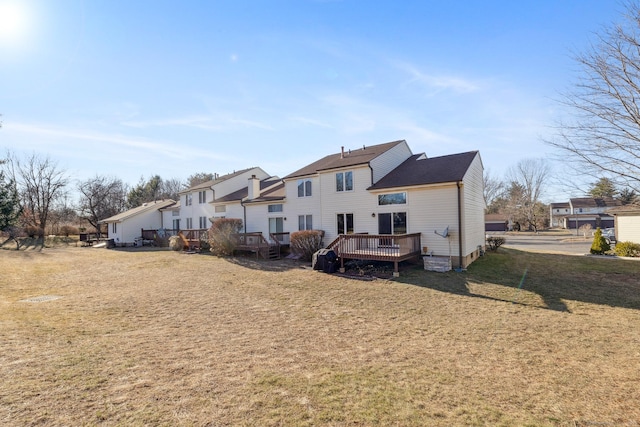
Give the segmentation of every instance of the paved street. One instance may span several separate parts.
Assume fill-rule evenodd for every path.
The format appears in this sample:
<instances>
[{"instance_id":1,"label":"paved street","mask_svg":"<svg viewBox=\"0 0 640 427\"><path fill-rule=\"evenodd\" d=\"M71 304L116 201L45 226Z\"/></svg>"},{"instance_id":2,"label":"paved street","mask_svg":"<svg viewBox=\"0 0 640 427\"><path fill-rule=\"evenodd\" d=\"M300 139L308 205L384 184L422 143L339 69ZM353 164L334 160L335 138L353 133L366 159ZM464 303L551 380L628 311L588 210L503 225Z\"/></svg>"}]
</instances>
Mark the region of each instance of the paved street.
<instances>
[{"instance_id":1,"label":"paved street","mask_svg":"<svg viewBox=\"0 0 640 427\"><path fill-rule=\"evenodd\" d=\"M567 231L557 231L542 231L537 234L530 232L513 232L505 233L489 232L488 234L494 236L503 236L506 240L504 247L526 251L548 253L556 253L576 255L583 255L589 253L592 242L592 237L585 238L581 236L572 235Z\"/></svg>"}]
</instances>

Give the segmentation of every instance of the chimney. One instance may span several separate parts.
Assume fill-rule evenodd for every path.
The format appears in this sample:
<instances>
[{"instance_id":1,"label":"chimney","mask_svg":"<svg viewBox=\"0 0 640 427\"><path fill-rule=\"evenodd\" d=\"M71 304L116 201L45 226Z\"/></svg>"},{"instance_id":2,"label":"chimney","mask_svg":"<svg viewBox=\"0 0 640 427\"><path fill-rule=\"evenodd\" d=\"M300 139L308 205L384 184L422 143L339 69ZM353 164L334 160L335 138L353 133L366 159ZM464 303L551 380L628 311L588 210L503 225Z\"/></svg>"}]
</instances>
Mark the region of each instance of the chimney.
<instances>
[{"instance_id":1,"label":"chimney","mask_svg":"<svg viewBox=\"0 0 640 427\"><path fill-rule=\"evenodd\" d=\"M260 180L255 176L257 175L252 175L250 179L249 177L248 192L248 200L252 200L260 196Z\"/></svg>"},{"instance_id":2,"label":"chimney","mask_svg":"<svg viewBox=\"0 0 640 427\"><path fill-rule=\"evenodd\" d=\"M345 155L344 150L344 146L342 146L341 149L341 159L345 158L344 157L344 153Z\"/></svg>"}]
</instances>

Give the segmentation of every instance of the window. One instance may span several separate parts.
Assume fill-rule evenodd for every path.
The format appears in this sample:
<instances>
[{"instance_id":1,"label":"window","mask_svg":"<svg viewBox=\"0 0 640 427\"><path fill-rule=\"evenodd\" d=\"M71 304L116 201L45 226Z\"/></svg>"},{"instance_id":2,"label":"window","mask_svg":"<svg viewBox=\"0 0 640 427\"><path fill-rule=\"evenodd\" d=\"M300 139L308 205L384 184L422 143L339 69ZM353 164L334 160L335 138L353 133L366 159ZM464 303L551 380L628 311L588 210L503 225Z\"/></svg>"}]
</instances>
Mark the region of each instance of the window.
<instances>
[{"instance_id":1,"label":"window","mask_svg":"<svg viewBox=\"0 0 640 427\"><path fill-rule=\"evenodd\" d=\"M208 220L206 216L203 216L199 217L199 227L200 229L204 229L208 228Z\"/></svg>"},{"instance_id":2,"label":"window","mask_svg":"<svg viewBox=\"0 0 640 427\"><path fill-rule=\"evenodd\" d=\"M214 207L215 213L225 213L226 211L226 205L218 205Z\"/></svg>"},{"instance_id":3,"label":"window","mask_svg":"<svg viewBox=\"0 0 640 427\"><path fill-rule=\"evenodd\" d=\"M353 191L353 174L352 170L347 172L342 172L336 173L336 191L340 192L345 191Z\"/></svg>"},{"instance_id":4,"label":"window","mask_svg":"<svg viewBox=\"0 0 640 427\"><path fill-rule=\"evenodd\" d=\"M173 230L180 230L180 219L174 219L172 222Z\"/></svg>"},{"instance_id":5,"label":"window","mask_svg":"<svg viewBox=\"0 0 640 427\"><path fill-rule=\"evenodd\" d=\"M310 197L312 194L312 186L311 179L301 179L297 181L298 185L297 187L298 191L298 197Z\"/></svg>"},{"instance_id":6,"label":"window","mask_svg":"<svg viewBox=\"0 0 640 427\"><path fill-rule=\"evenodd\" d=\"M199 194L199 204L203 204L206 203L206 190L202 191L199 191L198 196Z\"/></svg>"},{"instance_id":7,"label":"window","mask_svg":"<svg viewBox=\"0 0 640 427\"><path fill-rule=\"evenodd\" d=\"M113 222L115 223L112 223L112 233L116 233L117 231L117 223Z\"/></svg>"},{"instance_id":8,"label":"window","mask_svg":"<svg viewBox=\"0 0 640 427\"><path fill-rule=\"evenodd\" d=\"M192 223L192 218L186 218L186 228L188 229L192 229L193 224Z\"/></svg>"},{"instance_id":9,"label":"window","mask_svg":"<svg viewBox=\"0 0 640 427\"><path fill-rule=\"evenodd\" d=\"M283 212L283 204L270 204L272 205L268 205L268 212L272 213L273 212Z\"/></svg>"},{"instance_id":10,"label":"window","mask_svg":"<svg viewBox=\"0 0 640 427\"><path fill-rule=\"evenodd\" d=\"M399 212L397 213L382 213L378 215L378 234L407 234L407 219L406 212Z\"/></svg>"},{"instance_id":11,"label":"window","mask_svg":"<svg viewBox=\"0 0 640 427\"><path fill-rule=\"evenodd\" d=\"M352 213L345 214L337 214L337 234L350 234L354 233L354 217Z\"/></svg>"},{"instance_id":12,"label":"window","mask_svg":"<svg viewBox=\"0 0 640 427\"><path fill-rule=\"evenodd\" d=\"M180 214L179 210L173 210L172 212L172 216L179 216Z\"/></svg>"},{"instance_id":13,"label":"window","mask_svg":"<svg viewBox=\"0 0 640 427\"><path fill-rule=\"evenodd\" d=\"M298 226L298 230L302 231L303 230L313 230L312 215L299 215L298 218L299 225Z\"/></svg>"},{"instance_id":14,"label":"window","mask_svg":"<svg viewBox=\"0 0 640 427\"><path fill-rule=\"evenodd\" d=\"M185 195L185 205L187 206L191 206L192 204L192 193L191 195L190 193Z\"/></svg>"},{"instance_id":15,"label":"window","mask_svg":"<svg viewBox=\"0 0 640 427\"><path fill-rule=\"evenodd\" d=\"M380 195L378 197L378 205L383 205L406 204L406 195L405 191L400 193L395 193Z\"/></svg>"},{"instance_id":16,"label":"window","mask_svg":"<svg viewBox=\"0 0 640 427\"><path fill-rule=\"evenodd\" d=\"M281 233L284 231L283 222L283 217L276 217L274 218L269 218L269 233Z\"/></svg>"}]
</instances>

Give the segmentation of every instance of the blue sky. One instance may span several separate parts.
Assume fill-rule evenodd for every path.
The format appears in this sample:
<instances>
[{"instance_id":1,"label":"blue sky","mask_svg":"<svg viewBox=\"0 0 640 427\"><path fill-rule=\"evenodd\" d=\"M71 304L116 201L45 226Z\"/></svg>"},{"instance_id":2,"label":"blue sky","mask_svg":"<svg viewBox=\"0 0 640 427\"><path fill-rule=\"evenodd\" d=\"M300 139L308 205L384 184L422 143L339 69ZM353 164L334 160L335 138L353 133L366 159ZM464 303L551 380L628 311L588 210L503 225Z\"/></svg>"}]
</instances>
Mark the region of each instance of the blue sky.
<instances>
[{"instance_id":1,"label":"blue sky","mask_svg":"<svg viewBox=\"0 0 640 427\"><path fill-rule=\"evenodd\" d=\"M546 156L550 149L542 142L563 112L555 100L575 80L577 67L570 55L587 47L595 32L618 19L622 6L613 0L461 1L408 1L396 2L341 0L253 1L73 0L0 0L0 148L21 154L42 153L57 161L74 179L85 179L97 174L115 176L132 185L156 173L163 177L184 179L196 172L225 173L258 165L270 174L283 176L319 158L346 149L405 139L414 152L435 156L479 149L486 169L499 178L522 158ZM570 195L555 190L546 197L564 200Z\"/></svg>"}]
</instances>

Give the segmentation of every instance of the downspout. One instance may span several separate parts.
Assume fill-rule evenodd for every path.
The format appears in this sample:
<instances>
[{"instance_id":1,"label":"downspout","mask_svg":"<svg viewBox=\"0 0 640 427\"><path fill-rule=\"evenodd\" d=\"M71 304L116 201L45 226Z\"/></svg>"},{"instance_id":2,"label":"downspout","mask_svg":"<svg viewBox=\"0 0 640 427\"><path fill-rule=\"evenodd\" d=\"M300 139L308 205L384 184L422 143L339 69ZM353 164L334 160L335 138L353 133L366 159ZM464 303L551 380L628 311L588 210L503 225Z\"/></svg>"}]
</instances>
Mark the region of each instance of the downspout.
<instances>
[{"instance_id":1,"label":"downspout","mask_svg":"<svg viewBox=\"0 0 640 427\"><path fill-rule=\"evenodd\" d=\"M246 228L246 207L244 204L244 199L241 199L241 205L243 208L243 234L245 234L247 233Z\"/></svg>"},{"instance_id":2,"label":"downspout","mask_svg":"<svg viewBox=\"0 0 640 427\"><path fill-rule=\"evenodd\" d=\"M461 184L462 184L459 180L456 184L458 193L458 233L459 255L459 269L462 270L463 268L463 254L462 241L463 243L462 234L462 201Z\"/></svg>"}]
</instances>

